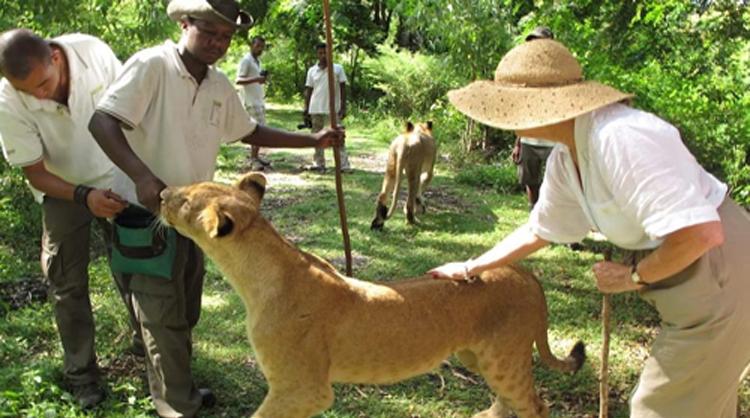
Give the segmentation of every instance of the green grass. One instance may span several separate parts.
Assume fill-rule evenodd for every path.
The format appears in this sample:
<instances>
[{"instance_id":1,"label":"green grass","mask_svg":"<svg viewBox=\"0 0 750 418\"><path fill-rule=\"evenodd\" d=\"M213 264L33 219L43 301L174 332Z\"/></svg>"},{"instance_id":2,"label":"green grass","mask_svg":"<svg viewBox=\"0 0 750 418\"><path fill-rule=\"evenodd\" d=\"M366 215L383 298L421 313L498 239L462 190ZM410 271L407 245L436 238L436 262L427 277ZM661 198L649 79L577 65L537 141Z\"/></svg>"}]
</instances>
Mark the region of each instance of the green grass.
<instances>
[{"instance_id":1,"label":"green grass","mask_svg":"<svg viewBox=\"0 0 750 418\"><path fill-rule=\"evenodd\" d=\"M382 234L368 230L382 178L382 159L401 122L390 119L378 120L372 115L360 114L347 118L347 146L356 172L344 176L347 215L356 277L372 281L386 281L421 275L428 269L451 260L462 260L485 251L528 218L525 196L508 195L459 183L452 168L440 163L427 199L429 210L418 226L407 226L400 211L388 221ZM127 340L126 315L109 276L104 260L100 258L91 268L91 290L98 332L97 348L110 395L107 401L87 415L69 399L62 377L61 351L50 304L33 303L0 318L0 417L30 416L49 417L136 417L153 415L142 362L126 354ZM598 412L598 358L601 347L601 295L596 291L589 267L601 257L589 252L574 252L563 246L551 246L522 263L538 275L546 292L550 314L550 339L554 351L562 357L579 338L587 343L589 361L576 376L561 375L535 364L537 389L551 406L553 417L595 417ZM194 374L201 385L210 386L219 398L219 405L202 413L202 417L249 417L266 394L267 386L245 337L243 302L209 262L201 320L194 333L195 351ZM275 150L266 154L273 164L262 212L280 231L302 249L316 253L343 269L344 259L333 173L315 174L298 169L311 161L312 150ZM336 404L321 416L329 418L416 418L468 417L489 406L491 393L482 380L452 360L429 374L388 387L336 385ZM627 417L626 403L658 327L656 312L633 295L615 295L610 363L611 417ZM19 275L39 276L38 255L29 252L39 244L36 236L18 233L15 240L0 241L0 249L16 267L0 269L0 281L11 281ZM230 182L248 170L247 151L243 145L231 145L220 150L218 181ZM269 125L293 130L302 117L296 108L278 107L269 112ZM742 390L742 407L748 417L750 394L746 384Z\"/></svg>"}]
</instances>

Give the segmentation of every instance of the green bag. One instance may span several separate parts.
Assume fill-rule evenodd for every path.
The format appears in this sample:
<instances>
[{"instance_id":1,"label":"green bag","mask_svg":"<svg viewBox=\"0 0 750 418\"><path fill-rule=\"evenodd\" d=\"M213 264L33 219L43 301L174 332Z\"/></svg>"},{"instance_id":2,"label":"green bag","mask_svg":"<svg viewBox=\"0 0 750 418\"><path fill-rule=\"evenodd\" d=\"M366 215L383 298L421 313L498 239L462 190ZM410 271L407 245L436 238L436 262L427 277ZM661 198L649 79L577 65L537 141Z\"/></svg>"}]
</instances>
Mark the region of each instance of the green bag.
<instances>
[{"instance_id":1,"label":"green bag","mask_svg":"<svg viewBox=\"0 0 750 418\"><path fill-rule=\"evenodd\" d=\"M171 278L174 264L176 244L176 232L173 228L159 227L154 214L142 207L132 204L114 217L113 245L111 261L112 271L116 273L134 273L167 278Z\"/></svg>"}]
</instances>

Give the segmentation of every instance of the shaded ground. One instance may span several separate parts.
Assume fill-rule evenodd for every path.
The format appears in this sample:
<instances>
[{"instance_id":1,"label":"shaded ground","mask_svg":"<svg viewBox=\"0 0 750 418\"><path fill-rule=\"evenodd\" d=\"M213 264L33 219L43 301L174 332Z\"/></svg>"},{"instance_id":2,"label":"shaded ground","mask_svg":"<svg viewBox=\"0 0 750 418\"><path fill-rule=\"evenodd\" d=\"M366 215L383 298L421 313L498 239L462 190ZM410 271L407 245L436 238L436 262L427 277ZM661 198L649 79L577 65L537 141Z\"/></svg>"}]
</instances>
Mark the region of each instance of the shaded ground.
<instances>
[{"instance_id":1,"label":"shaded ground","mask_svg":"<svg viewBox=\"0 0 750 418\"><path fill-rule=\"evenodd\" d=\"M11 282L0 282L0 315L4 315L7 311L18 309L32 302L47 302L47 293L49 286L45 283L43 278L29 278Z\"/></svg>"}]
</instances>

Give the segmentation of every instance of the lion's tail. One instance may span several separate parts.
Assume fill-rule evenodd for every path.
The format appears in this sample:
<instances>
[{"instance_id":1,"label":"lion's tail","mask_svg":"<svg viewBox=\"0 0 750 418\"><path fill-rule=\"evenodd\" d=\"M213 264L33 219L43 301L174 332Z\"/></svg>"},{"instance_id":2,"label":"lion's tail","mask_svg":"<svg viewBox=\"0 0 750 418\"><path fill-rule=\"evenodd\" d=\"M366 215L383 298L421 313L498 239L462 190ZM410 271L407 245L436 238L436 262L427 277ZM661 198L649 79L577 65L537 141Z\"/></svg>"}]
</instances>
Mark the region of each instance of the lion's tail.
<instances>
[{"instance_id":1,"label":"lion's tail","mask_svg":"<svg viewBox=\"0 0 750 418\"><path fill-rule=\"evenodd\" d=\"M400 187L402 172L404 168L403 166L404 156L397 153L395 154L396 160L395 174L391 204L387 214L386 219L390 219L395 210L397 204Z\"/></svg>"},{"instance_id":2,"label":"lion's tail","mask_svg":"<svg viewBox=\"0 0 750 418\"><path fill-rule=\"evenodd\" d=\"M542 291L544 311L544 317L543 326L540 328L535 341L537 349L542 360L550 369L557 371L568 373L575 373L582 367L586 359L585 345L582 341L578 341L574 346L567 357L563 359L559 359L552 353L549 345L547 332L548 326L547 318L546 299ZM541 287L537 280L537 286Z\"/></svg>"},{"instance_id":3,"label":"lion's tail","mask_svg":"<svg viewBox=\"0 0 750 418\"><path fill-rule=\"evenodd\" d=\"M542 360L550 369L557 371L568 373L576 373L582 366L586 360L585 345L581 340L577 342L567 357L563 359L559 359L551 352L545 332L545 337L536 340L536 345Z\"/></svg>"}]
</instances>

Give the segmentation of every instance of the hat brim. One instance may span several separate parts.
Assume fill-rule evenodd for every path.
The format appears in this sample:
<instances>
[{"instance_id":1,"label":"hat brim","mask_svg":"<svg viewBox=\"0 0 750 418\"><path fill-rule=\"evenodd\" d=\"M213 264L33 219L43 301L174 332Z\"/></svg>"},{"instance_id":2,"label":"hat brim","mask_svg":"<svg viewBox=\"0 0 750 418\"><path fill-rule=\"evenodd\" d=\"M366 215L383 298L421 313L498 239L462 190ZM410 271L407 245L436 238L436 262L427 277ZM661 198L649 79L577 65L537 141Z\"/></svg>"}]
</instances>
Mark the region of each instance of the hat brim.
<instances>
[{"instance_id":1,"label":"hat brim","mask_svg":"<svg viewBox=\"0 0 750 418\"><path fill-rule=\"evenodd\" d=\"M237 21L232 21L216 11L207 4L196 4L189 2L182 3L178 2L171 2L168 7L167 12L171 19L177 22L188 16L193 18L230 26L237 30L249 29L254 23L254 19L248 14L242 11L238 13Z\"/></svg>"},{"instance_id":2,"label":"hat brim","mask_svg":"<svg viewBox=\"0 0 750 418\"><path fill-rule=\"evenodd\" d=\"M577 117L602 107L634 97L635 95L621 92L613 88L594 81L586 81L568 85L549 87L519 87L503 85L486 80L474 82L460 89L450 91L448 95L449 101L462 113L482 123L499 129L512 130L530 129L550 125Z\"/></svg>"}]
</instances>

